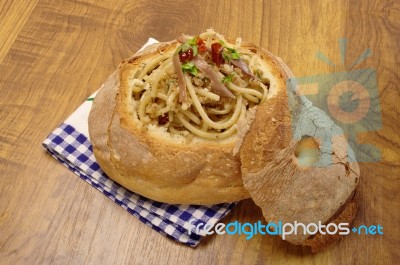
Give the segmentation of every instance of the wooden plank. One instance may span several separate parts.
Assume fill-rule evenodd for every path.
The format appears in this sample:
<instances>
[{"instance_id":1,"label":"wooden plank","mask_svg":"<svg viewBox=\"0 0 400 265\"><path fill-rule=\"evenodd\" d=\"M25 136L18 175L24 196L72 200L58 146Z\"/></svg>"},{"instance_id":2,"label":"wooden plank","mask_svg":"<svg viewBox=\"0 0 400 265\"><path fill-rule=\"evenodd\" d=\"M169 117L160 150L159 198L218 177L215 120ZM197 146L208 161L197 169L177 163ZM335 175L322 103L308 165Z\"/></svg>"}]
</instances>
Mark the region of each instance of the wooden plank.
<instances>
[{"instance_id":1,"label":"wooden plank","mask_svg":"<svg viewBox=\"0 0 400 265\"><path fill-rule=\"evenodd\" d=\"M0 65L3 60L12 46L19 33L28 19L37 4L38 0L28 1L21 0L15 1L6 0L0 3L0 55Z\"/></svg>"},{"instance_id":2,"label":"wooden plank","mask_svg":"<svg viewBox=\"0 0 400 265\"><path fill-rule=\"evenodd\" d=\"M399 82L400 5L398 1L360 1L355 5L346 1L284 1L278 2L254 1L118 1L72 0L62 1L41 0L37 1L3 1L0 6L0 264L161 264L393 264L400 258L398 250L400 189L399 114ZM130 56L150 37L165 41L185 33L199 33L210 27L230 37L240 36L264 47L283 58L298 77L319 74L326 74L348 70L341 62L338 38L348 38L346 63L354 61L364 49L371 48L373 55L354 69L372 68L376 70L382 115L382 127L379 131L359 133L359 142L375 144L383 154L379 163L361 163L360 207L355 224L380 224L384 226L384 236L359 236L352 234L323 252L313 255L305 249L291 245L277 238L258 235L248 241L242 236L209 236L195 249L180 245L158 234L122 209L51 158L41 147L42 140L88 96L97 89L123 58ZM259 208L250 200L244 200L225 221L256 222L263 219ZM317 51L324 52L337 66L333 68L315 57Z\"/></svg>"}]
</instances>

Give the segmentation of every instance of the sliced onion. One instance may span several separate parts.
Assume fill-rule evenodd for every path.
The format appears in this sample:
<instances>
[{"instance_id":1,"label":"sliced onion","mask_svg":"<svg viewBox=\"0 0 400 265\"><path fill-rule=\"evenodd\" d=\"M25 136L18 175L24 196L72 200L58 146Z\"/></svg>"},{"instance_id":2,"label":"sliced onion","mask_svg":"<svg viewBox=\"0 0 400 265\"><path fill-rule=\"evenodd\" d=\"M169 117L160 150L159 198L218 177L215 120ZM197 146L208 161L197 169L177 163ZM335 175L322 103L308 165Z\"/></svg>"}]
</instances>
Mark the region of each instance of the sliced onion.
<instances>
[{"instance_id":1,"label":"sliced onion","mask_svg":"<svg viewBox=\"0 0 400 265\"><path fill-rule=\"evenodd\" d=\"M186 84L184 78L183 72L181 66L181 65L178 54L174 54L172 58L174 68L177 75L178 80L179 94L179 99L178 99L181 103L185 101L187 97L186 88Z\"/></svg>"},{"instance_id":2,"label":"sliced onion","mask_svg":"<svg viewBox=\"0 0 400 265\"><path fill-rule=\"evenodd\" d=\"M216 71L211 68L211 66L200 56L198 55L193 58L193 62L198 69L202 72L210 79L211 83L211 90L222 97L235 98L234 94L223 84Z\"/></svg>"},{"instance_id":3,"label":"sliced onion","mask_svg":"<svg viewBox=\"0 0 400 265\"><path fill-rule=\"evenodd\" d=\"M242 72L248 76L255 78L255 77L251 71L250 67L242 60L241 59L237 59L235 60L230 60L231 64L237 67L242 70Z\"/></svg>"}]
</instances>

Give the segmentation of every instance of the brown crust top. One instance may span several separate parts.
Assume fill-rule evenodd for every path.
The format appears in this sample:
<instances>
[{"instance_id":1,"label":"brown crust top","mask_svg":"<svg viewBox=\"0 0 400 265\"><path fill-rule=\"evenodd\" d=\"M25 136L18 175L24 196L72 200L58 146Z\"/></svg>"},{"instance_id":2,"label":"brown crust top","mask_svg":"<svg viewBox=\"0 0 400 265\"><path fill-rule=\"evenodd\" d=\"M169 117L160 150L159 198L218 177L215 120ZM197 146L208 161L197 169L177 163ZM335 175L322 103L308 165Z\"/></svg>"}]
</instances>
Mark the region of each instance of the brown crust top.
<instances>
[{"instance_id":1,"label":"brown crust top","mask_svg":"<svg viewBox=\"0 0 400 265\"><path fill-rule=\"evenodd\" d=\"M344 137L340 135L341 130L336 126L324 112L306 103L306 99L302 98L296 94L295 88L287 88L279 91L277 96L269 100L267 104L259 106L255 120L252 124L249 133L245 136L240 153L242 165L242 176L244 185L257 205L261 207L266 221L290 223L296 221L306 224L311 223L326 222L346 203L358 184L359 171L358 164L349 162L347 155L347 143ZM312 136L319 143L320 159L331 160L322 166L301 166L295 155L295 150L301 136ZM306 242L308 235L299 234L287 236L286 240L294 244L310 244L311 240ZM281 60L272 58L273 61L283 69L283 80L293 77ZM323 148L327 143L331 145L331 149ZM339 134L334 136L333 131ZM317 248L315 242L313 247ZM314 124L315 128L309 125Z\"/></svg>"}]
</instances>

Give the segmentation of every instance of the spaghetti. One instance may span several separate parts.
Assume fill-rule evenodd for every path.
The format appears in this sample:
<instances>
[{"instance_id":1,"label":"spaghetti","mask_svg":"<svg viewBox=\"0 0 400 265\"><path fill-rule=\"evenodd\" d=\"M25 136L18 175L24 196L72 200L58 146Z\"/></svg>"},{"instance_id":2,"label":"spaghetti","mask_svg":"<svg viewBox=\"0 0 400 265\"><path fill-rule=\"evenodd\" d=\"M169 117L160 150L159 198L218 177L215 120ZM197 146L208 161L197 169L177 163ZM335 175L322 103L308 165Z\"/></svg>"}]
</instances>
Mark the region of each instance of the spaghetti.
<instances>
[{"instance_id":1,"label":"spaghetti","mask_svg":"<svg viewBox=\"0 0 400 265\"><path fill-rule=\"evenodd\" d=\"M181 44L177 44L177 51L167 51L152 59L145 62L130 83L133 98L136 102L133 107L138 119L144 126L155 125L165 128L170 134L189 135L207 139L225 139L237 133L236 125L241 118L245 117L247 110L265 101L268 95L269 83L266 73L267 69L255 51L240 47L240 38L234 45L228 43L219 35L212 31L208 31ZM208 69L197 68L190 60L182 62L182 52L193 48L196 57L208 63ZM178 74L172 58L176 52L180 52L182 67L183 79L178 80ZM230 95L235 95L229 97L217 91L215 87L217 81L208 75L211 70L220 80L218 85L227 90ZM222 64L216 64L214 51L215 43L221 43L218 48L227 54L216 54L220 56L224 56ZM234 64L230 64L229 60L240 60L240 64L245 65L247 69L242 69ZM198 40L202 40L202 44L192 44ZM184 82L184 88L179 82ZM201 55L197 50L202 49ZM183 101L180 92L184 95Z\"/></svg>"}]
</instances>

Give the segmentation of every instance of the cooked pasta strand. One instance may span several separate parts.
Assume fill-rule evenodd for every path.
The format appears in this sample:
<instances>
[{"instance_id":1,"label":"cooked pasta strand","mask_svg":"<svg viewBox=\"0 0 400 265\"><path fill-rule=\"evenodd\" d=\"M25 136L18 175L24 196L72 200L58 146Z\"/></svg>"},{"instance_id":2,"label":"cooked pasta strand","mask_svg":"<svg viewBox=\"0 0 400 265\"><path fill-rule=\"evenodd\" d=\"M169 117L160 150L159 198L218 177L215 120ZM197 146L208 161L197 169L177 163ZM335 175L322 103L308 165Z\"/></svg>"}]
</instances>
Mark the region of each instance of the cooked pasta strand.
<instances>
[{"instance_id":1,"label":"cooked pasta strand","mask_svg":"<svg viewBox=\"0 0 400 265\"><path fill-rule=\"evenodd\" d=\"M187 85L188 90L193 102L196 109L199 113L202 118L207 122L210 127L217 129L225 129L230 126L234 124L237 120L240 113L240 108L242 104L242 95L238 95L236 98L237 101L236 106L234 112L231 117L227 122L221 123L215 122L210 119L206 113L199 100L195 92L192 84L189 77L186 74L185 78Z\"/></svg>"},{"instance_id":2,"label":"cooked pasta strand","mask_svg":"<svg viewBox=\"0 0 400 265\"><path fill-rule=\"evenodd\" d=\"M184 75L184 79L188 92L187 98L184 103L178 101L179 90L177 86L176 75L172 60L173 51L168 51L148 61L139 74L135 74L135 78L129 81L132 91L132 100L137 100L137 104L131 104L135 109L139 119L144 124L153 123L157 124L159 116L168 114L168 121L167 125L169 133L187 136L192 134L198 137L213 140L225 139L237 133L237 121L244 116L248 107L265 102L268 94L268 87L258 80L254 81L245 76L240 77L232 82L228 81L225 85L235 95L235 99L223 98L210 90L210 83L206 81L204 88L193 85L192 78L187 71ZM228 47L235 47L252 70L263 72L259 56L255 53L240 47L240 39L234 45L227 43L223 44ZM226 41L223 37L213 31L208 31L200 35L208 47L219 39ZM216 72L221 79L226 77L220 70ZM211 60L210 56L205 55L206 60Z\"/></svg>"},{"instance_id":3,"label":"cooked pasta strand","mask_svg":"<svg viewBox=\"0 0 400 265\"><path fill-rule=\"evenodd\" d=\"M201 124L201 122L199 118L194 114L191 112L187 110L181 110L182 113L191 120L195 123L199 125Z\"/></svg>"},{"instance_id":4,"label":"cooked pasta strand","mask_svg":"<svg viewBox=\"0 0 400 265\"><path fill-rule=\"evenodd\" d=\"M144 69L140 72L138 79L142 79L145 75L147 75L149 71L154 69L160 62L170 57L171 57L171 53L165 53L165 54L158 56L152 60L152 61L145 65Z\"/></svg>"}]
</instances>

